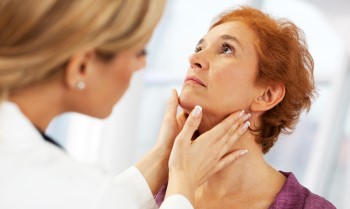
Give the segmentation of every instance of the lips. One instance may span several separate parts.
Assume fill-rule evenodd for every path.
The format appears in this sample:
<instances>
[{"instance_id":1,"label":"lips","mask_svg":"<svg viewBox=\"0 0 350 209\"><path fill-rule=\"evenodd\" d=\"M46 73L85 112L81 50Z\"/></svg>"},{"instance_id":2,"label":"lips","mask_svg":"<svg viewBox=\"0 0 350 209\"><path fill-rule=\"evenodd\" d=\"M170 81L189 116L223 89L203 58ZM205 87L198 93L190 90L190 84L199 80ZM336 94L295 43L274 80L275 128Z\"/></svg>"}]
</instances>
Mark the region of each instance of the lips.
<instances>
[{"instance_id":1,"label":"lips","mask_svg":"<svg viewBox=\"0 0 350 209\"><path fill-rule=\"evenodd\" d=\"M206 87L206 86L201 80L194 76L188 76L190 77L186 77L185 82L192 82L196 84L200 85L204 87Z\"/></svg>"}]
</instances>

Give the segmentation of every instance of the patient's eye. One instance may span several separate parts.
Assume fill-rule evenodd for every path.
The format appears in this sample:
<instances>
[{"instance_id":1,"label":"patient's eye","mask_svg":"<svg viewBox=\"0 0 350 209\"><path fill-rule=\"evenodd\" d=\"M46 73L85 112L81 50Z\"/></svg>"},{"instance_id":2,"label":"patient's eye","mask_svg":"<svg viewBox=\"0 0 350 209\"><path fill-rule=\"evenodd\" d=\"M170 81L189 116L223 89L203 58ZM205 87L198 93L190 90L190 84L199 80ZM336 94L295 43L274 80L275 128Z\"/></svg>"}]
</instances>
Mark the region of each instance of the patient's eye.
<instances>
[{"instance_id":1,"label":"patient's eye","mask_svg":"<svg viewBox=\"0 0 350 209\"><path fill-rule=\"evenodd\" d=\"M235 51L233 46L227 43L223 43L221 47L221 48L220 52L224 54L234 54Z\"/></svg>"},{"instance_id":2,"label":"patient's eye","mask_svg":"<svg viewBox=\"0 0 350 209\"><path fill-rule=\"evenodd\" d=\"M198 46L197 45L194 51L196 53L202 50L202 47Z\"/></svg>"}]
</instances>

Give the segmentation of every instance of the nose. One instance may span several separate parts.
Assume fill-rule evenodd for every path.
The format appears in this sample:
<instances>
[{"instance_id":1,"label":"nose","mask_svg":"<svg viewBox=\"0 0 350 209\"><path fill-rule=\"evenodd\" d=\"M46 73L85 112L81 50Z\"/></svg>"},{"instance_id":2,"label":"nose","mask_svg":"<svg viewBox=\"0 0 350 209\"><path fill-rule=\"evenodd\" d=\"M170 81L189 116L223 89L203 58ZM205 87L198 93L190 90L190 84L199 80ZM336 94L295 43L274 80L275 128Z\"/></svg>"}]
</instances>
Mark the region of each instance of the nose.
<instances>
[{"instance_id":1,"label":"nose","mask_svg":"<svg viewBox=\"0 0 350 209\"><path fill-rule=\"evenodd\" d=\"M147 63L147 61L145 57L139 57L141 58L136 58L138 59L134 62L135 64L135 66L133 72L139 71L140 70L146 67Z\"/></svg>"},{"instance_id":2,"label":"nose","mask_svg":"<svg viewBox=\"0 0 350 209\"><path fill-rule=\"evenodd\" d=\"M189 62L192 69L205 70L207 70L209 66L207 65L209 64L207 60L206 61L205 56L204 54L200 54L200 52L196 53L195 53L189 56Z\"/></svg>"}]
</instances>

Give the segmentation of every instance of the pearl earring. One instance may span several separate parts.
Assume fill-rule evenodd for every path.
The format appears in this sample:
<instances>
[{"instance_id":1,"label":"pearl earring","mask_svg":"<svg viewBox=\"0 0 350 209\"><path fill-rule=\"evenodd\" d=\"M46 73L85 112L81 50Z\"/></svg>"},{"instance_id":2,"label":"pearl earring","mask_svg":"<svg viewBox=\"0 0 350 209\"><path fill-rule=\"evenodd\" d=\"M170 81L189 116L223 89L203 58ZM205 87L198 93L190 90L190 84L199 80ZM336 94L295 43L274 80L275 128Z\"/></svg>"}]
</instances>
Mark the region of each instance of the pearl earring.
<instances>
[{"instance_id":1,"label":"pearl earring","mask_svg":"<svg viewBox=\"0 0 350 209\"><path fill-rule=\"evenodd\" d=\"M81 90L85 89L86 85L87 84L83 81L81 80L76 83L76 88L80 90Z\"/></svg>"}]
</instances>

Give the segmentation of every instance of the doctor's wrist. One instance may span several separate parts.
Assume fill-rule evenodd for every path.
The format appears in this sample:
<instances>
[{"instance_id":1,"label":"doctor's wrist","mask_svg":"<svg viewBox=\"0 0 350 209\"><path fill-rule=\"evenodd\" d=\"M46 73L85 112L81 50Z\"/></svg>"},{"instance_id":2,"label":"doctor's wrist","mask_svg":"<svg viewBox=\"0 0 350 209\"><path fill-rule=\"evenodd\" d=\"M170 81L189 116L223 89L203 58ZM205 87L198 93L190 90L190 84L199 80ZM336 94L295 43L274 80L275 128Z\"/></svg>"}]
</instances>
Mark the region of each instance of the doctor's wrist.
<instances>
[{"instance_id":1,"label":"doctor's wrist","mask_svg":"<svg viewBox=\"0 0 350 209\"><path fill-rule=\"evenodd\" d=\"M166 157L158 150L153 149L149 152L138 162L135 165L142 174L147 182L154 196L157 193L167 180L168 178L168 161Z\"/></svg>"},{"instance_id":2,"label":"doctor's wrist","mask_svg":"<svg viewBox=\"0 0 350 209\"><path fill-rule=\"evenodd\" d=\"M169 175L169 179L167 187L166 198L173 195L179 194L185 197L193 204L194 200L194 196L196 188L192 181L191 183L189 180L186 176L182 176L180 173L180 175L170 172Z\"/></svg>"},{"instance_id":3,"label":"doctor's wrist","mask_svg":"<svg viewBox=\"0 0 350 209\"><path fill-rule=\"evenodd\" d=\"M149 152L153 154L154 159L165 166L165 168L168 168L168 163L171 151L171 149L168 149L160 146L156 146Z\"/></svg>"}]
</instances>

